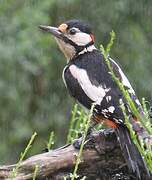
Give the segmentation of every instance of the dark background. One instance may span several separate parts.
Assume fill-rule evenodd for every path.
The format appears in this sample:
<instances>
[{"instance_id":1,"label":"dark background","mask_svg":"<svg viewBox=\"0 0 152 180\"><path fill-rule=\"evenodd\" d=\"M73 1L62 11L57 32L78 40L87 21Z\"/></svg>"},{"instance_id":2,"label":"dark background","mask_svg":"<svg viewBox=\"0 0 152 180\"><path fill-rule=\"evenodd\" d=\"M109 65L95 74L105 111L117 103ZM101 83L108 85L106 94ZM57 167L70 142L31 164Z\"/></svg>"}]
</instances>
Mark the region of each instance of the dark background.
<instances>
[{"instance_id":1,"label":"dark background","mask_svg":"<svg viewBox=\"0 0 152 180\"><path fill-rule=\"evenodd\" d=\"M111 55L121 66L127 75L139 98L145 97L151 103L152 94L151 90L152 86L152 11L152 0L89 0L0 0L0 164L16 162L20 153L24 148L33 132L36 131L38 135L29 155L41 152L41 150L45 148L50 132L54 130L55 134L56 146L59 146L65 143L69 122L71 110L74 102L69 96L65 88L61 77L63 69L66 63L65 58L59 50L54 40L49 34L45 34L39 31L38 26L39 24L56 26L66 20L75 18L85 20L91 23L96 37L96 45L98 48L100 44L106 45L109 40L109 31L114 30L117 37L114 46L111 51Z\"/></svg>"}]
</instances>

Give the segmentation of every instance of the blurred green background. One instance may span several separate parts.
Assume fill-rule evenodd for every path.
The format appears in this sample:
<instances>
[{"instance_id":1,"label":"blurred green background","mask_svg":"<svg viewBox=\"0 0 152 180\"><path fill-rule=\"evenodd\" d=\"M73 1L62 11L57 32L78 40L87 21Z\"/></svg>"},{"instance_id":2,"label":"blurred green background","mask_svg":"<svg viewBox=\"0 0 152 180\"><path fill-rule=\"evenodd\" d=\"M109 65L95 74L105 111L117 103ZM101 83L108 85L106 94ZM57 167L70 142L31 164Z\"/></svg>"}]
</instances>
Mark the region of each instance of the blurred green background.
<instances>
[{"instance_id":1,"label":"blurred green background","mask_svg":"<svg viewBox=\"0 0 152 180\"><path fill-rule=\"evenodd\" d=\"M66 62L64 57L58 48L54 40L49 34L45 34L39 31L38 25L58 25L64 21L73 18L86 20L92 24L96 38L96 45L98 48L101 42L105 46L109 40L109 33L112 29L115 31L117 38L110 55L122 66L138 95L140 99L145 96L150 102L152 97L152 4L151 0L87 0L9 0L0 0L0 164L16 162L20 153L24 148L33 132L36 131L38 135L30 153L33 154L38 153L45 148L50 132L54 130L56 137L56 147L65 143L66 136L69 123L70 113L74 102L69 96L62 81L61 74Z\"/></svg>"}]
</instances>

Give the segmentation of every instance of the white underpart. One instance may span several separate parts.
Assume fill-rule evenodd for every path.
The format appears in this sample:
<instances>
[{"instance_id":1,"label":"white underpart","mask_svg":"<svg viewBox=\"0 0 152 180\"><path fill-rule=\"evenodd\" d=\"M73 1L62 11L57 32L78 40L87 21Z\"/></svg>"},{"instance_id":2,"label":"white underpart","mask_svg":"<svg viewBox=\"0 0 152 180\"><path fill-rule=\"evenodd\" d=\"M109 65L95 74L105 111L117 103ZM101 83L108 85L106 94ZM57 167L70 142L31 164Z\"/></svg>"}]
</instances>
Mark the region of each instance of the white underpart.
<instances>
[{"instance_id":1,"label":"white underpart","mask_svg":"<svg viewBox=\"0 0 152 180\"><path fill-rule=\"evenodd\" d=\"M114 106L110 106L108 109L109 112L113 113L115 109L115 107Z\"/></svg>"},{"instance_id":2,"label":"white underpart","mask_svg":"<svg viewBox=\"0 0 152 180\"><path fill-rule=\"evenodd\" d=\"M64 42L64 41L61 40L57 38L55 38L57 42L57 43L59 46L59 47L65 56L68 62L71 58L72 60L72 57L74 57L76 53L75 48L69 44Z\"/></svg>"},{"instance_id":3,"label":"white underpart","mask_svg":"<svg viewBox=\"0 0 152 180\"><path fill-rule=\"evenodd\" d=\"M95 103L100 105L101 101L102 101L106 94L110 89L111 88L105 88L105 89L100 85L101 86L97 86L93 85L89 79L88 75L87 74L86 70L79 68L75 65L71 65L69 68L71 73L74 77L76 79L77 79L81 87L85 93L91 100L95 102Z\"/></svg>"}]
</instances>

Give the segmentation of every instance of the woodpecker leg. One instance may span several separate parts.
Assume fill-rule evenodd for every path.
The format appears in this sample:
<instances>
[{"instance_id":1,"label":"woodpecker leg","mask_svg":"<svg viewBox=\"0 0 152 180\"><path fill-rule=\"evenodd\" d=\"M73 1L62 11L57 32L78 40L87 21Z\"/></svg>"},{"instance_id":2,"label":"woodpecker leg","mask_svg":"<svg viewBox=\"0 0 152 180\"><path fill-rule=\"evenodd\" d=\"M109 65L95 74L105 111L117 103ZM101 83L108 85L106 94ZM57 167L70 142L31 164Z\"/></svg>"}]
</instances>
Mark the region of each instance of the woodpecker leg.
<instances>
[{"instance_id":1,"label":"woodpecker leg","mask_svg":"<svg viewBox=\"0 0 152 180\"><path fill-rule=\"evenodd\" d=\"M49 149L47 148L43 149L42 148L42 153L50 152L49 151Z\"/></svg>"},{"instance_id":2,"label":"woodpecker leg","mask_svg":"<svg viewBox=\"0 0 152 180\"><path fill-rule=\"evenodd\" d=\"M84 148L93 148L95 147L91 145L94 143L94 139L92 138L90 133L88 133L90 134L85 137L85 141ZM76 139L73 143L73 145L75 149L80 149L82 142L83 141L82 137L78 139Z\"/></svg>"}]
</instances>

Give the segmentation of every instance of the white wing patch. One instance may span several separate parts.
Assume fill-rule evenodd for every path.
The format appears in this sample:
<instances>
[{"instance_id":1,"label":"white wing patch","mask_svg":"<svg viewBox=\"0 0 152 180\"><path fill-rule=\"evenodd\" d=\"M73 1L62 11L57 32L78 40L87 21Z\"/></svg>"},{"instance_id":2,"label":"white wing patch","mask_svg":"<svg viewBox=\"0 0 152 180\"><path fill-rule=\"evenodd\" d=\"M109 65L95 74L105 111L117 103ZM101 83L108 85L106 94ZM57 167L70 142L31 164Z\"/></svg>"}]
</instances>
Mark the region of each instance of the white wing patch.
<instances>
[{"instance_id":1,"label":"white wing patch","mask_svg":"<svg viewBox=\"0 0 152 180\"><path fill-rule=\"evenodd\" d=\"M136 98L135 92L131 85L129 81L119 66L114 60L109 57L110 60L117 66L122 80L122 84L127 87L128 87L128 92L131 94L135 95ZM142 106L141 105L138 99L135 99L135 103L136 102L138 106Z\"/></svg>"},{"instance_id":2,"label":"white wing patch","mask_svg":"<svg viewBox=\"0 0 152 180\"><path fill-rule=\"evenodd\" d=\"M111 112L109 113L114 113L115 109L115 107L113 106L108 107L107 109L103 109L102 112L105 116L105 113Z\"/></svg>"},{"instance_id":3,"label":"white wing patch","mask_svg":"<svg viewBox=\"0 0 152 180\"><path fill-rule=\"evenodd\" d=\"M95 102L95 103L100 105L101 102L106 94L110 89L111 88L104 88L100 85L101 86L96 86L92 84L87 74L86 70L79 68L75 65L71 65L69 68L71 73L74 77L76 79L77 79L81 87L85 93L91 100Z\"/></svg>"},{"instance_id":4,"label":"white wing patch","mask_svg":"<svg viewBox=\"0 0 152 180\"><path fill-rule=\"evenodd\" d=\"M111 96L106 96L106 98L107 102L111 101Z\"/></svg>"},{"instance_id":5,"label":"white wing patch","mask_svg":"<svg viewBox=\"0 0 152 180\"><path fill-rule=\"evenodd\" d=\"M121 76L123 85L129 88L128 91L131 93L135 94L135 92L132 87L129 81L120 68L119 67L119 72Z\"/></svg>"},{"instance_id":6,"label":"white wing patch","mask_svg":"<svg viewBox=\"0 0 152 180\"><path fill-rule=\"evenodd\" d=\"M114 106L110 106L108 109L109 112L112 113L114 112L115 108Z\"/></svg>"},{"instance_id":7,"label":"white wing patch","mask_svg":"<svg viewBox=\"0 0 152 180\"><path fill-rule=\"evenodd\" d=\"M141 106L141 105L138 99L137 99L134 101L138 104L137 105Z\"/></svg>"},{"instance_id":8,"label":"white wing patch","mask_svg":"<svg viewBox=\"0 0 152 180\"><path fill-rule=\"evenodd\" d=\"M135 94L135 92L132 87L129 81L119 66L114 60L109 57L110 60L118 67L120 75L122 79L122 84L130 89L127 90L129 91L127 92L131 93Z\"/></svg>"}]
</instances>

